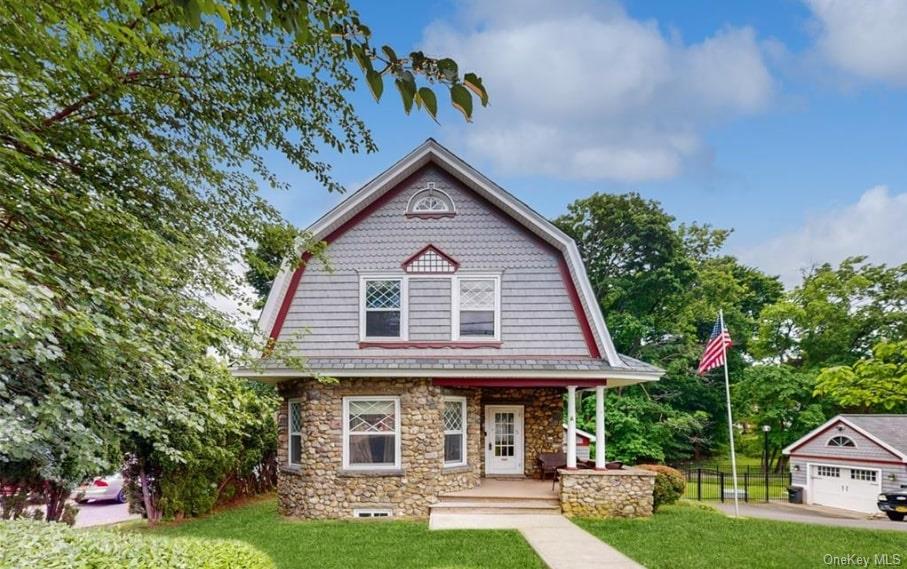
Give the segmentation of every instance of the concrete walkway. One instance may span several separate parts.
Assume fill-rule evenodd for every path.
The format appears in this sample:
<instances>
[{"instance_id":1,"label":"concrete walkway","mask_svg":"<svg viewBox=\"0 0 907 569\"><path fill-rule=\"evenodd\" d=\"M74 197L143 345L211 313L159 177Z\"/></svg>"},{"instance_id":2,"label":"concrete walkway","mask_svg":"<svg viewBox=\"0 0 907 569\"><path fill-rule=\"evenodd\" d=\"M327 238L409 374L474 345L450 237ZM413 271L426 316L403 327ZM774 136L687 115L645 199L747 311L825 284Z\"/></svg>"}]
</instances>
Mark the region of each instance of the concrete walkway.
<instances>
[{"instance_id":1,"label":"concrete walkway","mask_svg":"<svg viewBox=\"0 0 907 569\"><path fill-rule=\"evenodd\" d=\"M476 529L517 529L550 569L645 569L641 565L577 526L560 514L543 515L445 514L432 514L430 522L430 530Z\"/></svg>"},{"instance_id":2,"label":"concrete walkway","mask_svg":"<svg viewBox=\"0 0 907 569\"><path fill-rule=\"evenodd\" d=\"M871 518L866 514L856 514L852 512L827 508L780 503L740 504L740 513L741 517L755 518L830 526L882 530L907 531L907 521L901 522L894 522L884 518ZM734 516L734 504L725 503L714 505L721 511L730 516Z\"/></svg>"}]
</instances>

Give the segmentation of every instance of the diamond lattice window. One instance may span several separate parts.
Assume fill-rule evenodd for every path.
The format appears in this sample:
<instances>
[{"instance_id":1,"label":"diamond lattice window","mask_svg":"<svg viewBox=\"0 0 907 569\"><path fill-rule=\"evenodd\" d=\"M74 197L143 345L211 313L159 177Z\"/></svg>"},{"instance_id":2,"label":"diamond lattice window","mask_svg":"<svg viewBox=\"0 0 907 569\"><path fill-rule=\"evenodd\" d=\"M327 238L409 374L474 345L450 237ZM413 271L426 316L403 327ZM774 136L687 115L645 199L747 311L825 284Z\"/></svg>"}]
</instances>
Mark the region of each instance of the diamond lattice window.
<instances>
[{"instance_id":1,"label":"diamond lattice window","mask_svg":"<svg viewBox=\"0 0 907 569\"><path fill-rule=\"evenodd\" d=\"M288 463L295 466L301 464L302 438L302 420L301 411L302 405L299 400L292 400L288 402Z\"/></svg>"},{"instance_id":2,"label":"diamond lattice window","mask_svg":"<svg viewBox=\"0 0 907 569\"><path fill-rule=\"evenodd\" d=\"M401 305L402 295L401 291L402 281L398 280L366 280L365 285L365 336L371 338L399 338L401 334Z\"/></svg>"},{"instance_id":3,"label":"diamond lattice window","mask_svg":"<svg viewBox=\"0 0 907 569\"><path fill-rule=\"evenodd\" d=\"M445 398L442 416L444 431L444 461L446 466L466 464L466 434L465 430L466 422L466 398L458 397Z\"/></svg>"},{"instance_id":4,"label":"diamond lattice window","mask_svg":"<svg viewBox=\"0 0 907 569\"><path fill-rule=\"evenodd\" d=\"M432 247L429 247L405 264L405 271L409 273L454 273L457 269L457 265L448 258Z\"/></svg>"},{"instance_id":5,"label":"diamond lattice window","mask_svg":"<svg viewBox=\"0 0 907 569\"><path fill-rule=\"evenodd\" d=\"M496 311L497 281L493 279L461 279L459 283L459 336L464 337L495 337L497 316Z\"/></svg>"},{"instance_id":6,"label":"diamond lattice window","mask_svg":"<svg viewBox=\"0 0 907 569\"><path fill-rule=\"evenodd\" d=\"M344 400L344 421L347 427L344 442L344 466L351 468L379 467L386 468L399 467L399 455L397 445L400 427L398 408L398 398L376 397L374 398L350 398Z\"/></svg>"},{"instance_id":7,"label":"diamond lattice window","mask_svg":"<svg viewBox=\"0 0 907 569\"><path fill-rule=\"evenodd\" d=\"M399 309L400 305L400 282L395 280L377 280L375 281L368 281L366 287L366 307L369 309Z\"/></svg>"}]
</instances>

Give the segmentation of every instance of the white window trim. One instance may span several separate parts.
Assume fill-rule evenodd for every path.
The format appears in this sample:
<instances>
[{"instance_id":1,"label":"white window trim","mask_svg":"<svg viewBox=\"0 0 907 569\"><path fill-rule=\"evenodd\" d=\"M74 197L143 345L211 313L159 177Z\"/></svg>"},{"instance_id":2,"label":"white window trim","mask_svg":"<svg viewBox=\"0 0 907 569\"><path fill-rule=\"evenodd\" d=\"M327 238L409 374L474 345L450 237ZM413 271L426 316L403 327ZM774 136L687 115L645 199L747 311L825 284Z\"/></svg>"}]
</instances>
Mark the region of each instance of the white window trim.
<instances>
[{"instance_id":1,"label":"white window trim","mask_svg":"<svg viewBox=\"0 0 907 569\"><path fill-rule=\"evenodd\" d=\"M435 187L433 183L428 183L431 184L417 191L411 195L407 203L406 214L436 214L440 213L457 214L456 205L450 195L445 191ZM434 211L416 212L413 208L416 202L430 192L443 195L449 205L447 209L443 211Z\"/></svg>"},{"instance_id":2,"label":"white window trim","mask_svg":"<svg viewBox=\"0 0 907 569\"><path fill-rule=\"evenodd\" d=\"M443 435L454 434L462 434L461 445L461 454L462 460L455 462L447 462L444 458L442 450L442 459L444 468L449 468L466 466L468 463L467 449L468 415L467 398L463 396L443 396L444 405L448 402L455 402L459 403L461 407L462 427L460 431L453 431L443 430ZM442 409L442 427L444 427L443 422L444 418ZM446 449L446 439L444 443Z\"/></svg>"},{"instance_id":3,"label":"white window trim","mask_svg":"<svg viewBox=\"0 0 907 569\"><path fill-rule=\"evenodd\" d=\"M362 396L348 396L343 398L342 403L342 465L344 470L363 470L367 471L378 470L399 470L401 466L401 435L400 396L373 395L364 395ZM351 434L349 430L349 405L350 401L394 401L395 421L394 425L395 455L393 465L379 464L350 464L349 455L349 442Z\"/></svg>"},{"instance_id":4,"label":"white window trim","mask_svg":"<svg viewBox=\"0 0 907 569\"><path fill-rule=\"evenodd\" d=\"M353 516L356 518L361 518L366 519L378 517L378 518L387 517L393 517L393 510L390 508L353 508ZM375 514L381 514L376 516Z\"/></svg>"},{"instance_id":5,"label":"white window trim","mask_svg":"<svg viewBox=\"0 0 907 569\"><path fill-rule=\"evenodd\" d=\"M296 463L292 462L292 437L294 433L292 430L292 419L291 406L294 404L299 404L300 408L300 421L302 421L302 399L298 398L293 398L287 400L287 462L288 466L296 468L302 466L303 431L301 430L297 432L300 438L300 462Z\"/></svg>"},{"instance_id":6,"label":"white window trim","mask_svg":"<svg viewBox=\"0 0 907 569\"><path fill-rule=\"evenodd\" d=\"M464 339L479 342L483 341L492 342L500 342L501 332L501 273L474 273L474 274L451 275L451 337L453 341ZM495 294L494 316L495 320L494 333L493 337L483 336L461 336L459 332L460 324L460 284L461 280L494 280Z\"/></svg>"},{"instance_id":7,"label":"white window trim","mask_svg":"<svg viewBox=\"0 0 907 569\"><path fill-rule=\"evenodd\" d=\"M360 274L359 299L359 319L360 341L375 340L395 340L404 341L408 340L408 307L409 303L408 292L408 277L399 273L378 273L374 274ZM400 334L397 336L366 336L366 283L369 281L377 281L379 280L391 280L400 282Z\"/></svg>"},{"instance_id":8,"label":"white window trim","mask_svg":"<svg viewBox=\"0 0 907 569\"><path fill-rule=\"evenodd\" d=\"M851 448L855 449L858 448L856 440L851 437L847 435L836 434L829 438L826 443L825 447L836 448ZM839 437L844 438L850 440L853 444L853 446L835 445L831 444L832 440Z\"/></svg>"}]
</instances>

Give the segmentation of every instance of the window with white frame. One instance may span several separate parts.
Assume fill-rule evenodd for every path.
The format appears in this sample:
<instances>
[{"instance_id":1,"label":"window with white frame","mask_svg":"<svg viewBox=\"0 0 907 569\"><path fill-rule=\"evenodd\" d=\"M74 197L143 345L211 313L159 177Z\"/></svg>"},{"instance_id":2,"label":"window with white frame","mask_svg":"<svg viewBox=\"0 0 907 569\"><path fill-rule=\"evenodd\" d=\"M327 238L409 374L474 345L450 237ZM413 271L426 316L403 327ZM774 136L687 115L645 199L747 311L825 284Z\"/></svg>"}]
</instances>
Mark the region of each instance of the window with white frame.
<instances>
[{"instance_id":1,"label":"window with white frame","mask_svg":"<svg viewBox=\"0 0 907 569\"><path fill-rule=\"evenodd\" d=\"M846 436L834 436L828 441L827 446L834 447L856 447L854 441L850 438Z\"/></svg>"},{"instance_id":2,"label":"window with white frame","mask_svg":"<svg viewBox=\"0 0 907 569\"><path fill-rule=\"evenodd\" d=\"M817 475L822 477L840 478L840 467L821 466L817 466Z\"/></svg>"},{"instance_id":3,"label":"window with white frame","mask_svg":"<svg viewBox=\"0 0 907 569\"><path fill-rule=\"evenodd\" d=\"M403 315L404 293L404 279L382 278L368 278L363 280L363 319L363 338L400 338L404 329Z\"/></svg>"},{"instance_id":4,"label":"window with white frame","mask_svg":"<svg viewBox=\"0 0 907 569\"><path fill-rule=\"evenodd\" d=\"M863 481L876 482L877 480L877 471L873 470L855 469L850 469L850 478L854 480L859 480Z\"/></svg>"},{"instance_id":5,"label":"window with white frame","mask_svg":"<svg viewBox=\"0 0 907 569\"><path fill-rule=\"evenodd\" d=\"M350 469L392 469L400 467L400 411L399 396L356 396L343 398L343 467Z\"/></svg>"},{"instance_id":6,"label":"window with white frame","mask_svg":"<svg viewBox=\"0 0 907 569\"><path fill-rule=\"evenodd\" d=\"M466 397L444 397L442 418L444 431L444 466L450 466L466 465L466 428L467 422Z\"/></svg>"},{"instance_id":7,"label":"window with white frame","mask_svg":"<svg viewBox=\"0 0 907 569\"><path fill-rule=\"evenodd\" d=\"M426 215L430 216L439 215L446 216L455 214L455 209L453 201L447 193L441 190L436 188L434 183L429 182L426 188L414 193L410 199L407 206L407 215Z\"/></svg>"},{"instance_id":8,"label":"window with white frame","mask_svg":"<svg viewBox=\"0 0 907 569\"><path fill-rule=\"evenodd\" d=\"M287 425L288 439L288 463L292 466L298 466L301 464L302 442L302 402L298 399L292 399L288 401Z\"/></svg>"},{"instance_id":9,"label":"window with white frame","mask_svg":"<svg viewBox=\"0 0 907 569\"><path fill-rule=\"evenodd\" d=\"M453 288L455 298L454 305L454 327L453 331L454 339L465 338L495 339L499 337L500 316L499 297L499 277L462 277L456 279Z\"/></svg>"}]
</instances>

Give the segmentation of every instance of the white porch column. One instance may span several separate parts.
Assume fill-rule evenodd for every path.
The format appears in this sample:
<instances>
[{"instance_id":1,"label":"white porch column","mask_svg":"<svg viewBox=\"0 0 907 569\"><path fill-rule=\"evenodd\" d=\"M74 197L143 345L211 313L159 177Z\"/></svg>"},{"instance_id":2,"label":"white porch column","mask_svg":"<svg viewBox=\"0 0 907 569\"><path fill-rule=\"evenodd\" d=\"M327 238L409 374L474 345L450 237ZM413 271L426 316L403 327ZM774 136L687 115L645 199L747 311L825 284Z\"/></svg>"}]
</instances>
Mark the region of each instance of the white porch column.
<instances>
[{"instance_id":1,"label":"white porch column","mask_svg":"<svg viewBox=\"0 0 907 569\"><path fill-rule=\"evenodd\" d=\"M576 448L576 386L567 386L568 393L567 402L568 411L567 424L567 469L576 469L577 465Z\"/></svg>"},{"instance_id":2,"label":"white porch column","mask_svg":"<svg viewBox=\"0 0 907 569\"><path fill-rule=\"evenodd\" d=\"M605 433L605 387L602 385L598 385L595 390L596 404L596 420L595 418L596 432L595 469L604 469L606 460L605 455L606 446Z\"/></svg>"}]
</instances>

